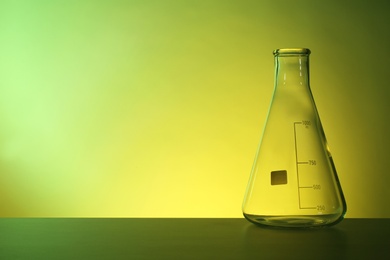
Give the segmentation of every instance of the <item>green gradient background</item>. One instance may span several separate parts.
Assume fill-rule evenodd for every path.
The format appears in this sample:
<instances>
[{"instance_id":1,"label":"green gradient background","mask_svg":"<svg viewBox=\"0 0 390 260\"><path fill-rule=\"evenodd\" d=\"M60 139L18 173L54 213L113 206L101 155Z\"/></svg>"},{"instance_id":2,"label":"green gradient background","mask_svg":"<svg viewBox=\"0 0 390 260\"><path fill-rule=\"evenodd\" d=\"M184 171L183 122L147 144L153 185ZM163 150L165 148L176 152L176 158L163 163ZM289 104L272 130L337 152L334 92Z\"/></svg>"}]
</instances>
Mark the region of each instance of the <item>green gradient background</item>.
<instances>
[{"instance_id":1,"label":"green gradient background","mask_svg":"<svg viewBox=\"0 0 390 260\"><path fill-rule=\"evenodd\" d=\"M388 76L390 5L383 1L242 1L182 1L178 0L160 1L22 1L2 0L0 7L0 216L25 217L57 216L136 217L242 217L241 204L273 90L273 49L285 47L307 47L311 49L311 86L335 162L348 205L347 217L390 217L390 190L389 129L388 116L390 95Z\"/></svg>"}]
</instances>

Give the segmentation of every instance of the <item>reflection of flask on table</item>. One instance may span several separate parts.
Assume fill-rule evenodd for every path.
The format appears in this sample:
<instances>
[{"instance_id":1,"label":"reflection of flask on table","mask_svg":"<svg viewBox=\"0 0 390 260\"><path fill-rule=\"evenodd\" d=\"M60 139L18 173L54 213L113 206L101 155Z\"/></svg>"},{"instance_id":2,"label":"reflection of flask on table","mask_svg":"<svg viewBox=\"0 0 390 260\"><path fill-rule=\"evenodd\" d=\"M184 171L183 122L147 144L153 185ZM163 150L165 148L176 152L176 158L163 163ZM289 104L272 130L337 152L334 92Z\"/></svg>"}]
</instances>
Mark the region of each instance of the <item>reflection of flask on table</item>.
<instances>
[{"instance_id":1,"label":"reflection of flask on table","mask_svg":"<svg viewBox=\"0 0 390 260\"><path fill-rule=\"evenodd\" d=\"M261 142L258 149L248 185L243 205L244 216L250 221L262 225L286 227L305 227L326 226L335 224L342 220L346 211L346 204L324 133L309 85L309 49L279 49L274 51L275 61L275 88Z\"/></svg>"}]
</instances>

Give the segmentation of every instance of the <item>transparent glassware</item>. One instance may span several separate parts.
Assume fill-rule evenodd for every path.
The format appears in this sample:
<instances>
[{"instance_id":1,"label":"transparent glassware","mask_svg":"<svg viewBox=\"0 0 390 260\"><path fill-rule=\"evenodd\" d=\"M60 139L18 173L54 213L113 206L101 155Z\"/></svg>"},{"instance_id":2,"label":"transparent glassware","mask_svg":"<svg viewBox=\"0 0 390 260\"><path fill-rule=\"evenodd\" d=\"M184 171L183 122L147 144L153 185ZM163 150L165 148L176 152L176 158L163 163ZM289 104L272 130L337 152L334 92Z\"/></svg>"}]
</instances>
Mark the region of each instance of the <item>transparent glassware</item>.
<instances>
[{"instance_id":1,"label":"transparent glassware","mask_svg":"<svg viewBox=\"0 0 390 260\"><path fill-rule=\"evenodd\" d=\"M262 137L255 159L243 203L243 213L246 219L256 224L280 227L303 228L329 226L341 222L346 212L346 203L316 107L309 85L309 60L310 50L303 48L279 49L274 51L275 63L275 85L272 99Z\"/></svg>"}]
</instances>

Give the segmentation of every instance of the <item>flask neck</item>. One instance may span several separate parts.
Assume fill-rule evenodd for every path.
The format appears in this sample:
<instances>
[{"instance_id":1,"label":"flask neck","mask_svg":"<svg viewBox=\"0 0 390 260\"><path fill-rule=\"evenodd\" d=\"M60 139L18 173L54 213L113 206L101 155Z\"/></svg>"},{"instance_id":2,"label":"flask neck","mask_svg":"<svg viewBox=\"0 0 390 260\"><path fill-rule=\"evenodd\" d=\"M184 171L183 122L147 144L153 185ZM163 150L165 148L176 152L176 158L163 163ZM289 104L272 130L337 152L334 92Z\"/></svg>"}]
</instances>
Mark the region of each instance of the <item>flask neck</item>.
<instances>
[{"instance_id":1,"label":"flask neck","mask_svg":"<svg viewBox=\"0 0 390 260\"><path fill-rule=\"evenodd\" d=\"M296 86L309 87L309 55L304 55L299 54L297 55L275 55L275 87L292 87Z\"/></svg>"}]
</instances>

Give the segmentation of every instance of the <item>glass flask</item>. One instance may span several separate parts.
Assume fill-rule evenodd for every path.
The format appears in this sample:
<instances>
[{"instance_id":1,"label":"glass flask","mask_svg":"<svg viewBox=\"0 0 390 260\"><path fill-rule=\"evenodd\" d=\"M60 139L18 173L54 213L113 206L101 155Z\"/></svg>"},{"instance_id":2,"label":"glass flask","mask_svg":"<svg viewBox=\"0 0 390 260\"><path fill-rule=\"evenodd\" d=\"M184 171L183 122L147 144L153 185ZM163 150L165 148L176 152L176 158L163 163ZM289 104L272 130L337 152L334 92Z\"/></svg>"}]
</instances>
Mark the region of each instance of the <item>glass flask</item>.
<instances>
[{"instance_id":1,"label":"glass flask","mask_svg":"<svg viewBox=\"0 0 390 260\"><path fill-rule=\"evenodd\" d=\"M326 139L309 85L309 60L310 50L305 48L278 49L273 52L275 60L275 84L274 91L262 137L255 159L243 203L243 213L246 219L256 224L279 227L304 228L326 226L336 224L342 220L346 212L346 204Z\"/></svg>"}]
</instances>

